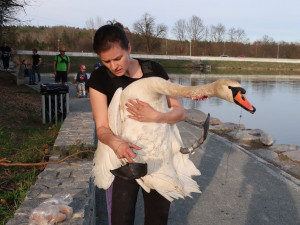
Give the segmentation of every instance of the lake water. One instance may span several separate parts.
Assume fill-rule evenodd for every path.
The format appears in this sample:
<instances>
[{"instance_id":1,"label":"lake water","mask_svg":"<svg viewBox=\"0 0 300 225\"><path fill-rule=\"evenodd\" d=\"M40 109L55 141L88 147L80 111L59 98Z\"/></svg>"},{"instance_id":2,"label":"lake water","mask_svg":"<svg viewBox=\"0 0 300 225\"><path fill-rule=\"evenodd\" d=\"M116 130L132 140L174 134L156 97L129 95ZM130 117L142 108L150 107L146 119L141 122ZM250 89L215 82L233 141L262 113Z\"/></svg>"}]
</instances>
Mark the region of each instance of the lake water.
<instances>
[{"instance_id":1,"label":"lake water","mask_svg":"<svg viewBox=\"0 0 300 225\"><path fill-rule=\"evenodd\" d=\"M223 122L232 122L238 124L243 124L250 129L262 129L272 136L276 144L295 144L300 146L300 76L288 76L268 75L264 76L246 75L208 75L190 74L192 75L169 74L172 82L184 85L200 85L212 82L216 80L226 78L235 80L241 83L246 90L246 98L256 107L257 111L253 115L237 106L222 100L215 98L208 99L203 101L194 101L187 99L180 99L186 109L198 109L206 113L210 113L212 117L218 118Z\"/></svg>"}]
</instances>

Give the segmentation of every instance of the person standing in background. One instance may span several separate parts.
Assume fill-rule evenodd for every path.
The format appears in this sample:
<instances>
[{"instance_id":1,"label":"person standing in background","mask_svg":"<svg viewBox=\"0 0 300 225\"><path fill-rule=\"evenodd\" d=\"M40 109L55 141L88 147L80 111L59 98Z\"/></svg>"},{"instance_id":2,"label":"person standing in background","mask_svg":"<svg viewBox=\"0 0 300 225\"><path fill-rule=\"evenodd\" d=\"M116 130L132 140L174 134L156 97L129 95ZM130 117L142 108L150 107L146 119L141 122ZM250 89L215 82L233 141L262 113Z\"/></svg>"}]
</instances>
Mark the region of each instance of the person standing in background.
<instances>
[{"instance_id":1,"label":"person standing in background","mask_svg":"<svg viewBox=\"0 0 300 225\"><path fill-rule=\"evenodd\" d=\"M33 49L32 62L32 71L34 79L34 84L36 80L35 73L37 73L38 78L38 82L42 81L41 80L40 75L40 64L42 63L42 59L40 55L37 53L38 51L37 49Z\"/></svg>"},{"instance_id":2,"label":"person standing in background","mask_svg":"<svg viewBox=\"0 0 300 225\"><path fill-rule=\"evenodd\" d=\"M64 54L66 52L65 48L61 48L60 50L60 54L56 55L53 62L53 66L55 78L55 83L59 83L61 81L63 85L66 81L67 83L67 78L70 68L70 58Z\"/></svg>"},{"instance_id":3,"label":"person standing in background","mask_svg":"<svg viewBox=\"0 0 300 225\"><path fill-rule=\"evenodd\" d=\"M76 84L77 94L78 98L85 97L86 97L86 92L85 85L88 79L87 76L86 69L85 65L81 65L80 68L80 70L74 78L74 79L73 83Z\"/></svg>"},{"instance_id":4,"label":"person standing in background","mask_svg":"<svg viewBox=\"0 0 300 225\"><path fill-rule=\"evenodd\" d=\"M96 62L94 65L94 70L96 70L102 65L98 62Z\"/></svg>"},{"instance_id":5,"label":"person standing in background","mask_svg":"<svg viewBox=\"0 0 300 225\"><path fill-rule=\"evenodd\" d=\"M3 64L3 68L4 70L8 70L9 68L9 63L12 51L12 48L8 46L6 42L3 42L3 44L0 48L1 52L1 56Z\"/></svg>"}]
</instances>

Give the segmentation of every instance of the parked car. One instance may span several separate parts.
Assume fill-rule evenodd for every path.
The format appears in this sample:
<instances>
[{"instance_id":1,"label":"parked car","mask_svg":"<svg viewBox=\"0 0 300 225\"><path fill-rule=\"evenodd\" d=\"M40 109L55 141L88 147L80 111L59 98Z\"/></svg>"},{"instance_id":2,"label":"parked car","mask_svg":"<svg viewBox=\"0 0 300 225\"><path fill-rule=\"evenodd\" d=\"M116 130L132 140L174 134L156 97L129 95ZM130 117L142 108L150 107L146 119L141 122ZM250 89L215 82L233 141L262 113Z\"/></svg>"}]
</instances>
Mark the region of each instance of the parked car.
<instances>
[{"instance_id":1,"label":"parked car","mask_svg":"<svg viewBox=\"0 0 300 225\"><path fill-rule=\"evenodd\" d=\"M238 58L246 58L246 56L245 55L242 55L238 56Z\"/></svg>"},{"instance_id":2,"label":"parked car","mask_svg":"<svg viewBox=\"0 0 300 225\"><path fill-rule=\"evenodd\" d=\"M220 55L220 57L228 57L230 56L226 55L222 54L224 55Z\"/></svg>"}]
</instances>

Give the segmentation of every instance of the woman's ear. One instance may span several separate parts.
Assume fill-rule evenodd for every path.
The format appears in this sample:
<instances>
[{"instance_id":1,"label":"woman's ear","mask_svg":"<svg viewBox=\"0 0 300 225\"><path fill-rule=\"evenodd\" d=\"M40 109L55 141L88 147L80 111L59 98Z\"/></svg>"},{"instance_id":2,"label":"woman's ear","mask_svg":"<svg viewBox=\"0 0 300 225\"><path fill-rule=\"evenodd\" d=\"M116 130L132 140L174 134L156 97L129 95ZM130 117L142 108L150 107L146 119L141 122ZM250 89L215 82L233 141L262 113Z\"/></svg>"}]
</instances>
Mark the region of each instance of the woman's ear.
<instances>
[{"instance_id":1,"label":"woman's ear","mask_svg":"<svg viewBox=\"0 0 300 225\"><path fill-rule=\"evenodd\" d=\"M131 53L131 45L132 44L128 43L128 52Z\"/></svg>"}]
</instances>

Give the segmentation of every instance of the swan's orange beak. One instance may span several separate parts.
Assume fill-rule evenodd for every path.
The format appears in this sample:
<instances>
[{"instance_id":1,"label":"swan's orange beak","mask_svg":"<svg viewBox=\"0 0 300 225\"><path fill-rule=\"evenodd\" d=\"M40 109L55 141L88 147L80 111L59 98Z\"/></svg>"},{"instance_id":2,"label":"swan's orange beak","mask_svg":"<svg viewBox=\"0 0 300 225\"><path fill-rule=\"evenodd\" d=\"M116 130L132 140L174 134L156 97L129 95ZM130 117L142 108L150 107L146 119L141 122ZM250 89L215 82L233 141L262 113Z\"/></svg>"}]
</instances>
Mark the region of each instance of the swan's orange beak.
<instances>
[{"instance_id":1,"label":"swan's orange beak","mask_svg":"<svg viewBox=\"0 0 300 225\"><path fill-rule=\"evenodd\" d=\"M245 89L244 89L240 87L229 87L232 91L233 95L233 99L235 103L243 108L253 114L256 110L256 109L247 99L245 95L246 92Z\"/></svg>"}]
</instances>

